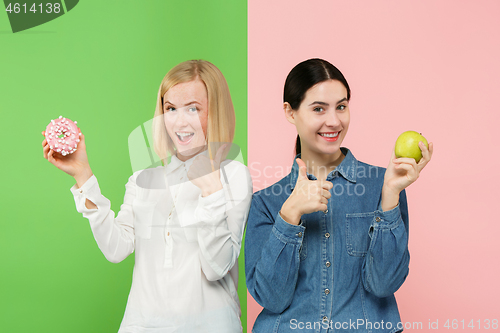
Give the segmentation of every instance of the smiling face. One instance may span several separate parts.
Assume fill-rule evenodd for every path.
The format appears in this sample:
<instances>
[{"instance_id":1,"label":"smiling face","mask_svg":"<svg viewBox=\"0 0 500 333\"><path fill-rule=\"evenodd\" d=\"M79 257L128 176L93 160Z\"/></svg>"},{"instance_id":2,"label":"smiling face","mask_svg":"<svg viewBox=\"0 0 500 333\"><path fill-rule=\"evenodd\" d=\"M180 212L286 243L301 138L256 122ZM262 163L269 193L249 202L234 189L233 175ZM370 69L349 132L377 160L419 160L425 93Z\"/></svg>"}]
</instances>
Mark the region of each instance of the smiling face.
<instances>
[{"instance_id":1,"label":"smiling face","mask_svg":"<svg viewBox=\"0 0 500 333\"><path fill-rule=\"evenodd\" d=\"M206 149L206 140L208 117L208 103L207 90L204 83L201 80L197 79L189 82L180 83L170 88L163 96L163 103L164 121L167 132L176 147L177 156L180 160L185 161Z\"/></svg>"},{"instance_id":2,"label":"smiling face","mask_svg":"<svg viewBox=\"0 0 500 333\"><path fill-rule=\"evenodd\" d=\"M350 120L349 107L349 102L347 99L347 90L343 84L337 80L328 80L319 83L310 88L306 93L304 99L297 110L292 110L289 104L285 102L285 112L288 120L296 126L301 143L302 155L316 155L322 158L329 157L328 159L337 159L341 156L340 146L347 132Z\"/></svg>"}]
</instances>

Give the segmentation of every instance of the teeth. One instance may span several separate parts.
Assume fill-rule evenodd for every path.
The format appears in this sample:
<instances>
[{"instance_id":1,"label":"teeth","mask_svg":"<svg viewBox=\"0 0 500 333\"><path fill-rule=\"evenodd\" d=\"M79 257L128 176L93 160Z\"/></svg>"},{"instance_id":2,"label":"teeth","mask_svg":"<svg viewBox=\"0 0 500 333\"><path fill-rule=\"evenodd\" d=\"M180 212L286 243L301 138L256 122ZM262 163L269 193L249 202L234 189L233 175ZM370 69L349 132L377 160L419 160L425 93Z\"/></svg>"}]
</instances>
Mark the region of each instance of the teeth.
<instances>
[{"instance_id":1,"label":"teeth","mask_svg":"<svg viewBox=\"0 0 500 333\"><path fill-rule=\"evenodd\" d=\"M328 133L329 134L323 133L319 133L321 136L326 137L332 137L330 138L337 137L339 133L340 132L337 132L332 134Z\"/></svg>"},{"instance_id":2,"label":"teeth","mask_svg":"<svg viewBox=\"0 0 500 333\"><path fill-rule=\"evenodd\" d=\"M191 133L183 132L176 132L177 135L181 137L188 136L193 134L195 133L189 132Z\"/></svg>"}]
</instances>

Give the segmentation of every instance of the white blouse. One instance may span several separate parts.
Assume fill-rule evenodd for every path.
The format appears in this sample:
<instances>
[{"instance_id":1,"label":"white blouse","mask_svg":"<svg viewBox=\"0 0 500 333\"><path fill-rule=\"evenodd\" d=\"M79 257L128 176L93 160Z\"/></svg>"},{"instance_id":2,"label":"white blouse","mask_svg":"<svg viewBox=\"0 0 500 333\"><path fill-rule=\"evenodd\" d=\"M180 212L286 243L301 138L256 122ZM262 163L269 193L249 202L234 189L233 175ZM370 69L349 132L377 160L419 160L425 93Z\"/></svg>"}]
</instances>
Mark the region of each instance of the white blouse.
<instances>
[{"instance_id":1,"label":"white blouse","mask_svg":"<svg viewBox=\"0 0 500 333\"><path fill-rule=\"evenodd\" d=\"M237 291L238 269L237 261L240 251L242 238L252 196L252 183L248 168L239 162L227 160L222 162L220 176L223 189L201 198L201 190L189 181L186 174L195 157L183 162L174 156L168 165L135 172L129 179L123 203L117 216L110 208L110 201L101 194L97 179L93 175L81 188L71 187L78 212L88 219L98 246L108 260L115 263L122 261L135 250L135 261L132 284L124 316L118 333L138 332L145 333L198 332L230 333L243 331L240 320L241 312ZM98 209L87 209L85 205L86 198L94 203Z\"/></svg>"}]
</instances>

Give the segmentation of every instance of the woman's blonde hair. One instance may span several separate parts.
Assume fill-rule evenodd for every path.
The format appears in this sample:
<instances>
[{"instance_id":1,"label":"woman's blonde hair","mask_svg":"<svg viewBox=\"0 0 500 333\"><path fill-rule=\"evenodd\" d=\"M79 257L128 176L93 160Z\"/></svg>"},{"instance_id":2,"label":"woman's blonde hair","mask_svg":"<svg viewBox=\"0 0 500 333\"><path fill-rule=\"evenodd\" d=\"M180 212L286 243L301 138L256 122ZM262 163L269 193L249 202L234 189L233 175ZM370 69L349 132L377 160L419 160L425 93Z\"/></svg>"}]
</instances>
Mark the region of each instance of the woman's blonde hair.
<instances>
[{"instance_id":1,"label":"woman's blonde hair","mask_svg":"<svg viewBox=\"0 0 500 333\"><path fill-rule=\"evenodd\" d=\"M169 71L162 81L158 92L157 103L153 123L153 138L155 151L165 165L168 157L167 151L172 155L175 155L175 147L166 130L163 115L163 96L170 88L178 84L193 81L199 79L204 83L207 90L208 102L208 111L207 140L210 156L213 160L216 150L210 148L210 143L231 143L234 137L235 117L234 109L227 83L223 75L217 67L208 61L202 60L191 60L180 63Z\"/></svg>"}]
</instances>

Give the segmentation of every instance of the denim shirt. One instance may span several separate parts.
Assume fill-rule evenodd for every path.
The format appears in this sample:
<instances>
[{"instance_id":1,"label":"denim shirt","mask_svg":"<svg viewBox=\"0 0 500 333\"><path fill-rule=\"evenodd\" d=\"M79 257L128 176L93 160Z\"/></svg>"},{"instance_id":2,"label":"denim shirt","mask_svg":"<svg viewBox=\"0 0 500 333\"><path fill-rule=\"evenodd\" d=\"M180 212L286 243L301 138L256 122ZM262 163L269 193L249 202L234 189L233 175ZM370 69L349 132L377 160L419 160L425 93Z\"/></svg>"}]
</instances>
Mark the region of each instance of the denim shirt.
<instances>
[{"instance_id":1,"label":"denim shirt","mask_svg":"<svg viewBox=\"0 0 500 333\"><path fill-rule=\"evenodd\" d=\"M294 161L290 174L268 188L254 193L249 214L245 245L245 263L247 288L255 300L264 308L256 320L252 332L258 333L287 332L402 332L402 326L394 294L405 280L409 270L408 229L408 213L405 190L400 193L398 206L384 213L381 207L381 193L386 168L377 167L358 161L347 148L341 147L345 158L326 178L333 184L327 210L302 215L300 225L292 225L283 220L279 213L282 206L293 190L298 177L298 164ZM307 174L310 180L316 180L315 176Z\"/></svg>"}]
</instances>

